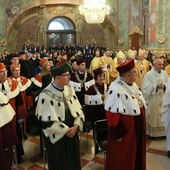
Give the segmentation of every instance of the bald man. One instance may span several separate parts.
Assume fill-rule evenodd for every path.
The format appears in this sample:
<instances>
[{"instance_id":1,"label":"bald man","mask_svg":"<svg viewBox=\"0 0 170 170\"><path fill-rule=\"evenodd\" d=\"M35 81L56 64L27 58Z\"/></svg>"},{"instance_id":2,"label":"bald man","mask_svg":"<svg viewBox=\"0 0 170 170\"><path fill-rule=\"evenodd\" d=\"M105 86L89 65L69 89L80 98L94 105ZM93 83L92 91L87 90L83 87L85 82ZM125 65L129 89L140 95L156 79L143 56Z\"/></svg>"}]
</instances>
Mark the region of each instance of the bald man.
<instances>
[{"instance_id":1,"label":"bald man","mask_svg":"<svg viewBox=\"0 0 170 170\"><path fill-rule=\"evenodd\" d=\"M162 137L166 135L165 133L165 129L164 125L161 121L162 117L160 113L160 112L162 105L163 98L166 90L166 85L168 80L168 76L166 72L163 70L164 62L162 59L158 58L153 63L154 65L150 71L146 73L143 79L142 84L142 92L145 99L148 105L147 111L146 128L146 132L148 136L153 137Z\"/></svg>"}]
</instances>

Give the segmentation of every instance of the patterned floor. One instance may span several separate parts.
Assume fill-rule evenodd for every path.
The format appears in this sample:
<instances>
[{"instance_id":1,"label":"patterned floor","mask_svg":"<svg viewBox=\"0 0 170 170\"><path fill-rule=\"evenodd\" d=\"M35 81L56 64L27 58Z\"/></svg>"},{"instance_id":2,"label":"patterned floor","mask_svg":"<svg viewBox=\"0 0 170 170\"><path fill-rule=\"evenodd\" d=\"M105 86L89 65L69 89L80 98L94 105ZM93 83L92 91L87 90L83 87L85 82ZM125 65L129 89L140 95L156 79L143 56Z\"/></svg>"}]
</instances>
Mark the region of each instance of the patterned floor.
<instances>
[{"instance_id":1,"label":"patterned floor","mask_svg":"<svg viewBox=\"0 0 170 170\"><path fill-rule=\"evenodd\" d=\"M147 153L147 170L169 170L170 168L170 158L167 157L166 144L166 139L162 138L157 138L159 139L147 139L147 149L146 147ZM40 152L40 147L39 142L40 144L39 137L37 136L28 136L28 140L24 141L23 142L25 153L25 155L21 158L23 159L22 163L18 165L18 170L43 170L44 168L43 160L41 159ZM102 153L99 153L96 158L96 163L94 163L94 158L93 153L94 155L94 149L92 137L91 133L89 134L84 133L80 135L80 142L81 156L81 160L82 170L103 170L104 166L103 165L104 162ZM47 164L46 167L47 169ZM17 169L16 167L15 170Z\"/></svg>"}]
</instances>

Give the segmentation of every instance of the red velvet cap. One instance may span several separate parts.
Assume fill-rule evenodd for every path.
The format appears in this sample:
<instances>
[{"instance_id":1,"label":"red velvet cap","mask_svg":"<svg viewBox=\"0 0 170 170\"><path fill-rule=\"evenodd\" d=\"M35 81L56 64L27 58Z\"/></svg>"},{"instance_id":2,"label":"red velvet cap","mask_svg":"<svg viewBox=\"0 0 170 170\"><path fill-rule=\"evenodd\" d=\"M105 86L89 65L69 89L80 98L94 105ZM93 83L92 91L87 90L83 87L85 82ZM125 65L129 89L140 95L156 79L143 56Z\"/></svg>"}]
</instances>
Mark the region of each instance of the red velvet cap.
<instances>
[{"instance_id":1,"label":"red velvet cap","mask_svg":"<svg viewBox=\"0 0 170 170\"><path fill-rule=\"evenodd\" d=\"M66 51L63 51L61 54L62 56L67 55Z\"/></svg>"},{"instance_id":2,"label":"red velvet cap","mask_svg":"<svg viewBox=\"0 0 170 170\"><path fill-rule=\"evenodd\" d=\"M39 63L40 66L42 67L45 63L46 62L49 60L46 58L42 58L40 62Z\"/></svg>"},{"instance_id":3,"label":"red velvet cap","mask_svg":"<svg viewBox=\"0 0 170 170\"><path fill-rule=\"evenodd\" d=\"M3 64L5 63L0 63L0 70L4 69L5 68L7 67Z\"/></svg>"},{"instance_id":4,"label":"red velvet cap","mask_svg":"<svg viewBox=\"0 0 170 170\"><path fill-rule=\"evenodd\" d=\"M93 72L95 76L100 75L103 73L102 69L100 68L96 68L98 69L93 70Z\"/></svg>"},{"instance_id":5,"label":"red velvet cap","mask_svg":"<svg viewBox=\"0 0 170 170\"><path fill-rule=\"evenodd\" d=\"M21 68L20 67L20 66L21 65L17 64L14 63L10 65L10 68L11 70L16 68L17 67Z\"/></svg>"},{"instance_id":6,"label":"red velvet cap","mask_svg":"<svg viewBox=\"0 0 170 170\"><path fill-rule=\"evenodd\" d=\"M63 60L59 61L56 65L56 66L63 65L66 61L67 60Z\"/></svg>"},{"instance_id":7,"label":"red velvet cap","mask_svg":"<svg viewBox=\"0 0 170 170\"><path fill-rule=\"evenodd\" d=\"M81 63L85 63L87 62L83 59L79 59L78 61L77 59L77 65L80 65Z\"/></svg>"},{"instance_id":8,"label":"red velvet cap","mask_svg":"<svg viewBox=\"0 0 170 170\"><path fill-rule=\"evenodd\" d=\"M129 60L126 62L122 64L121 64L117 67L116 68L117 70L120 74L123 73L130 71L131 69L135 67L134 59L130 59L132 60Z\"/></svg>"}]
</instances>

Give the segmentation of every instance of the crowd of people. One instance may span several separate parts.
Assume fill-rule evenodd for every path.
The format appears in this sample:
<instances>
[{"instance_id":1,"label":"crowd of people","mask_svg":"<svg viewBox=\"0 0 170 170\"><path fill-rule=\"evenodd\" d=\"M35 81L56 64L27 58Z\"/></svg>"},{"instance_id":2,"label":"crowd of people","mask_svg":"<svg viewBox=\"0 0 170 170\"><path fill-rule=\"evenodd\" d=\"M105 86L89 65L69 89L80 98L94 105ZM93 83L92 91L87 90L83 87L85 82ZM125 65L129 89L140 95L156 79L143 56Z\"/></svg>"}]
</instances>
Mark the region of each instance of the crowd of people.
<instances>
[{"instance_id":1,"label":"crowd of people","mask_svg":"<svg viewBox=\"0 0 170 170\"><path fill-rule=\"evenodd\" d=\"M90 122L92 129L96 120L107 119L108 125L108 138L106 162L106 170L111 170L113 166L117 170L146 170L146 136L154 138L163 137L167 136L168 143L167 150L170 158L170 136L168 132L170 127L169 108L169 92L170 60L167 54L157 57L156 55L141 48L138 51L130 49L125 51L120 50L114 53L105 47L97 47L94 45L60 45L52 45L48 50L43 46L31 46L23 45L21 52L9 53L5 49L0 59L0 110L1 114L0 125L0 169L10 170L12 161L12 147L16 144L18 162L20 163L24 154L24 149L22 145L22 140L27 138L27 131L29 124L27 121L29 110L33 108L37 118L41 140L41 131L43 131L47 149L48 165L50 170L81 170L78 132L83 131L85 122ZM101 148L95 147L97 153ZM10 133L10 138L7 137Z\"/></svg>"}]
</instances>

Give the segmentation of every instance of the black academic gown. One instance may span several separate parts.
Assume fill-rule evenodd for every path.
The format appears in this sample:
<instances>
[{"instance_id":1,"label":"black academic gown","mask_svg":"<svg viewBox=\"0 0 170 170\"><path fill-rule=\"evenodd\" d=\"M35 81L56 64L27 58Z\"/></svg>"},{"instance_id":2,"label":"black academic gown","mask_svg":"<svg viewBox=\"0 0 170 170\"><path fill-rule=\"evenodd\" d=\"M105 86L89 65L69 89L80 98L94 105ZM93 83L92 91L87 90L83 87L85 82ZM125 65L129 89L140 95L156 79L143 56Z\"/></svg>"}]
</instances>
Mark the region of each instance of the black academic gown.
<instances>
[{"instance_id":1,"label":"black academic gown","mask_svg":"<svg viewBox=\"0 0 170 170\"><path fill-rule=\"evenodd\" d=\"M81 170L80 156L79 145L79 139L78 134L77 132L73 138L70 138L66 136L66 135L54 144L51 143L49 139L50 138L45 138L45 141L47 150L48 162L49 170ZM74 119L71 114L69 110L68 109L65 113L65 120L64 122L67 126L72 127L74 123Z\"/></svg>"}]
</instances>

